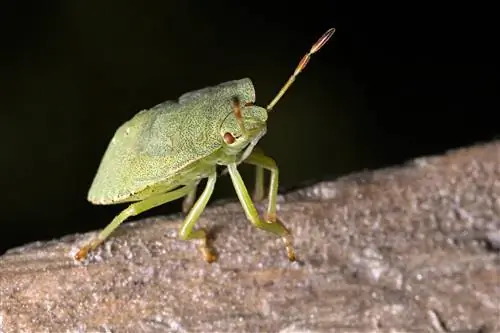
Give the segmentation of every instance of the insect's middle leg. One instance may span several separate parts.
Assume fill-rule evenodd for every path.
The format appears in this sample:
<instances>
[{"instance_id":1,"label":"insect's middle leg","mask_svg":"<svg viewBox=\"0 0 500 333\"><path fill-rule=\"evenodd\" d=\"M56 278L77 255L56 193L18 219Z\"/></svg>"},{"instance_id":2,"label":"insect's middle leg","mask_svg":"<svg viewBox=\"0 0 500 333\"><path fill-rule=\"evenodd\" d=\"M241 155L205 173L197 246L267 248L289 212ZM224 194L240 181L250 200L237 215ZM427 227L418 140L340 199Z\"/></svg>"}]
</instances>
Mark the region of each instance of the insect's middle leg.
<instances>
[{"instance_id":1,"label":"insect's middle leg","mask_svg":"<svg viewBox=\"0 0 500 333\"><path fill-rule=\"evenodd\" d=\"M184 199L182 203L182 212L184 213L188 213L191 208L192 208L195 202L198 184L197 182L196 184Z\"/></svg>"},{"instance_id":2,"label":"insect's middle leg","mask_svg":"<svg viewBox=\"0 0 500 333\"><path fill-rule=\"evenodd\" d=\"M215 170L208 178L206 186L204 190L192 207L185 219L179 231L180 238L184 240L197 239L201 239L202 241L201 250L205 260L210 263L216 260L216 256L207 244L207 237L206 232L203 228L192 230L196 222L205 208L214 190L217 177Z\"/></svg>"},{"instance_id":3,"label":"insect's middle leg","mask_svg":"<svg viewBox=\"0 0 500 333\"><path fill-rule=\"evenodd\" d=\"M255 186L253 194L253 200L255 201L259 201L263 200L265 195L264 192L264 167L260 165L254 163L248 162L246 160L243 162L255 165ZM264 155L264 154L263 150L259 147L255 147L252 153L253 154L255 154Z\"/></svg>"},{"instance_id":4,"label":"insect's middle leg","mask_svg":"<svg viewBox=\"0 0 500 333\"><path fill-rule=\"evenodd\" d=\"M147 210L178 199L190 193L194 185L185 186L169 192L158 194L135 203L130 204L127 208L122 211L100 232L98 236L80 249L75 256L75 260L82 260L87 256L88 252L96 248L122 223L128 218L139 214Z\"/></svg>"},{"instance_id":5,"label":"insect's middle leg","mask_svg":"<svg viewBox=\"0 0 500 333\"><path fill-rule=\"evenodd\" d=\"M277 199L279 186L278 182L279 170L277 166L275 161L271 158L263 154L262 150L258 150L253 152L244 162L256 166L257 177L256 192L259 186L259 182L261 183L261 187L260 191L264 191L263 187L264 185L264 180L263 169L269 170L271 174L270 179L268 199L269 200L268 205L267 212L265 218L268 221L272 222L276 222ZM259 177L263 179L259 180Z\"/></svg>"},{"instance_id":6,"label":"insect's middle leg","mask_svg":"<svg viewBox=\"0 0 500 333\"><path fill-rule=\"evenodd\" d=\"M255 166L255 186L253 196L253 200L256 201L260 201L264 199L264 168L260 166Z\"/></svg>"},{"instance_id":7,"label":"insect's middle leg","mask_svg":"<svg viewBox=\"0 0 500 333\"><path fill-rule=\"evenodd\" d=\"M256 227L275 234L281 237L286 247L288 257L290 261L295 261L295 254L292 243L292 237L289 231L274 217L274 221L268 218L265 220L261 219L253 203L246 187L243 181L235 163L227 165L235 190L247 217ZM269 211L274 212L275 217L276 205L276 195L273 194L274 199L270 199L270 203L274 202L268 210ZM271 192L277 192L277 180L275 179L276 186L276 191L271 189Z\"/></svg>"}]
</instances>

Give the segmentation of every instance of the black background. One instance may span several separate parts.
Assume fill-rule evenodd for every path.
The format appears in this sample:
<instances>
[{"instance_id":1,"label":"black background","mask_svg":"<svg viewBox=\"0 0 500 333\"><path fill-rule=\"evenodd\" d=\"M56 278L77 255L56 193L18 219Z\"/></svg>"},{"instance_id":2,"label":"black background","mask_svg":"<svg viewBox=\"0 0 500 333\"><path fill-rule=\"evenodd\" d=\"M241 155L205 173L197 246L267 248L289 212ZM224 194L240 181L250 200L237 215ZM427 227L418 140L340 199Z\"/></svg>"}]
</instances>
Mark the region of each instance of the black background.
<instances>
[{"instance_id":1,"label":"black background","mask_svg":"<svg viewBox=\"0 0 500 333\"><path fill-rule=\"evenodd\" d=\"M308 48L327 28L334 27L338 30L325 48L312 58L309 66L270 116L268 132L261 145L281 166L281 184L287 188L311 179L332 178L351 172L397 164L418 156L441 153L452 148L495 139L499 132L497 92L494 82L497 76L498 40L496 10L478 3L440 2L346 2L324 1L289 2L217 1L0 1L0 97L1 173L0 251L31 241L104 227L124 206L93 206L85 201L86 194L102 155L116 128L138 111L188 91L248 76L256 84L258 104L265 106L285 81ZM218 182L214 198L235 196L227 176ZM153 210L150 215L178 211L181 203L175 202ZM242 168L249 181L252 176L250 168Z\"/></svg>"}]
</instances>

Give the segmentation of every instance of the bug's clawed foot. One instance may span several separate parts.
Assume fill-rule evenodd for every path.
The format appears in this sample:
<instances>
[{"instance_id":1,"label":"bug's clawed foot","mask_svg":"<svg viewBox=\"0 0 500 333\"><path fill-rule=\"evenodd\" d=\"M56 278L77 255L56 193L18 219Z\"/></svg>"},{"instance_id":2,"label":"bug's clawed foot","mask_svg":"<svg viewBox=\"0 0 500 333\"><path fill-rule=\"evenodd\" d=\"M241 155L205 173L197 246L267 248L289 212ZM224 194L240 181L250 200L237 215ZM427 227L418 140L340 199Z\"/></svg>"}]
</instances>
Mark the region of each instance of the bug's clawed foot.
<instances>
[{"instance_id":1,"label":"bug's clawed foot","mask_svg":"<svg viewBox=\"0 0 500 333\"><path fill-rule=\"evenodd\" d=\"M296 257L295 252L293 247L293 243L291 234L288 234L281 237L285 245L286 251L287 251L287 255L290 261L292 262L296 261Z\"/></svg>"},{"instance_id":2,"label":"bug's clawed foot","mask_svg":"<svg viewBox=\"0 0 500 333\"><path fill-rule=\"evenodd\" d=\"M280 222L279 222L277 217L275 213L265 213L263 217L266 222L269 223L277 223L279 224L286 230L285 226ZM287 231L288 233L288 230Z\"/></svg>"},{"instance_id":3,"label":"bug's clawed foot","mask_svg":"<svg viewBox=\"0 0 500 333\"><path fill-rule=\"evenodd\" d=\"M89 252L94 250L101 242L96 240L90 242L84 246L80 248L78 252L74 255L74 259L78 261L82 261L83 260L87 257Z\"/></svg>"},{"instance_id":4,"label":"bug's clawed foot","mask_svg":"<svg viewBox=\"0 0 500 333\"><path fill-rule=\"evenodd\" d=\"M280 225L282 229L283 233L281 237L284 243L287 253L288 258L292 262L296 261L296 257L293 245L293 237L291 233L290 232L277 217L275 213L266 213L264 216L264 220L268 223L275 223Z\"/></svg>"},{"instance_id":5,"label":"bug's clawed foot","mask_svg":"<svg viewBox=\"0 0 500 333\"><path fill-rule=\"evenodd\" d=\"M217 257L214 252L210 247L206 246L202 246L199 248L203 256L205 261L208 263L212 263L216 261L217 259Z\"/></svg>"},{"instance_id":6,"label":"bug's clawed foot","mask_svg":"<svg viewBox=\"0 0 500 333\"><path fill-rule=\"evenodd\" d=\"M212 263L216 261L217 257L213 249L210 245L210 235L205 228L201 228L196 231L198 233L198 237L196 238L200 238L201 242L199 249L203 256L204 260L208 263Z\"/></svg>"},{"instance_id":7,"label":"bug's clawed foot","mask_svg":"<svg viewBox=\"0 0 500 333\"><path fill-rule=\"evenodd\" d=\"M88 246L83 246L85 247L80 248L78 252L74 255L74 259L78 261L80 261L84 260L87 256L90 249Z\"/></svg>"}]
</instances>

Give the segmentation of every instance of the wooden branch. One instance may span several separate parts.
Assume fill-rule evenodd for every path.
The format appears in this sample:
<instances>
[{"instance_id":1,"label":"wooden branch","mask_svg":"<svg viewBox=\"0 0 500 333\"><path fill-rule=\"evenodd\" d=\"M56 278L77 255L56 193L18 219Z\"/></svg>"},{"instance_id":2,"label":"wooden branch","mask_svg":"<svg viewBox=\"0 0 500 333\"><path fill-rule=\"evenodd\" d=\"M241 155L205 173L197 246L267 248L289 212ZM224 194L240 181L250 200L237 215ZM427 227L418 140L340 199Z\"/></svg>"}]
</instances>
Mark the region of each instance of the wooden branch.
<instances>
[{"instance_id":1,"label":"wooden branch","mask_svg":"<svg viewBox=\"0 0 500 333\"><path fill-rule=\"evenodd\" d=\"M281 240L249 225L238 202L213 204L203 215L198 224L211 227L215 236L213 244L219 255L218 261L210 266L203 261L194 243L175 239L181 216L154 218L126 224L84 265L74 262L70 254L91 235L76 235L49 242L40 242L11 250L0 258L0 332L328 332L500 332L500 141L452 152L440 157L421 158L405 166L348 176L334 181L324 181L280 197L279 216L294 233L299 263L288 263Z\"/></svg>"}]
</instances>

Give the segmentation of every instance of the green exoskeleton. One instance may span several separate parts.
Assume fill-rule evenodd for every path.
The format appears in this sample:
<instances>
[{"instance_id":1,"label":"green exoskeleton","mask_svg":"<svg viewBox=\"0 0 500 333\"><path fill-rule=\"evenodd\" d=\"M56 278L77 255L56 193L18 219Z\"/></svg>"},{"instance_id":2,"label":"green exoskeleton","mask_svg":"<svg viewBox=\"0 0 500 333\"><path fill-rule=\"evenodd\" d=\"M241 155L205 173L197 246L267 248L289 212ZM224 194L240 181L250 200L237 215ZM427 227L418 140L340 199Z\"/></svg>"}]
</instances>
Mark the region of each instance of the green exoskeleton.
<instances>
[{"instance_id":1,"label":"green exoskeleton","mask_svg":"<svg viewBox=\"0 0 500 333\"><path fill-rule=\"evenodd\" d=\"M217 177L216 165L226 166L238 197L248 218L256 227L272 233L283 239L290 261L295 260L291 234L277 218L278 168L274 160L254 147L266 132L266 121L270 112L307 64L311 55L318 51L336 31L332 28L325 32L302 59L284 86L266 108L255 105L255 89L249 78L231 81L185 94L176 101L167 101L152 108L141 111L118 128L107 149L88 193L90 203L103 205L133 202L115 217L109 225L76 253L75 259L82 260L108 237L124 220L157 206L184 197L183 210L187 215L179 231L180 239L197 239L201 241L201 250L206 261L211 262L217 259L207 243L206 230L193 228L205 208L213 192ZM241 162L256 166L256 185L253 200L262 200L264 195L264 169L270 170L270 180L267 211L261 219L237 168ZM199 181L207 177L206 187L196 200L196 191Z\"/></svg>"}]
</instances>

